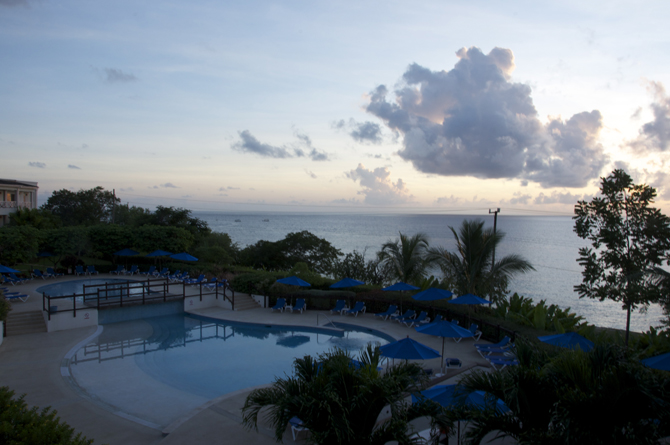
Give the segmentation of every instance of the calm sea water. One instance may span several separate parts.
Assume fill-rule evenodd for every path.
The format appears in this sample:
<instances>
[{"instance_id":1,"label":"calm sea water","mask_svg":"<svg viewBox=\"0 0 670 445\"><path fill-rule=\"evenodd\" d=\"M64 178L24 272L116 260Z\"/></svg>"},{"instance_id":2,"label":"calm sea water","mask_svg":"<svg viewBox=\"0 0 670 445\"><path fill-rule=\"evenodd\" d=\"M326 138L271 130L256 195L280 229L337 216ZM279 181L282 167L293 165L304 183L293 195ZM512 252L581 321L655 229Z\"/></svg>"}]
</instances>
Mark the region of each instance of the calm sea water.
<instances>
[{"instance_id":1,"label":"calm sea water","mask_svg":"<svg viewBox=\"0 0 670 445\"><path fill-rule=\"evenodd\" d=\"M255 213L195 212L192 215L205 220L214 231L226 233L241 247L255 243L260 240L277 241L284 238L288 233L306 230L328 241L344 253L367 250L367 258L372 258L385 242L397 239L399 231L410 236L421 231L429 236L431 246L442 246L451 250L455 245L450 226L457 230L464 219L483 219L486 226L493 226L493 216L441 215L371 215L349 214ZM564 308L568 307L594 324L601 326L625 328L625 314L619 303L579 298L572 288L581 282L581 268L576 261L579 247L588 245L573 232L573 222L570 216L509 216L499 214L496 229L507 234L496 253L497 258L510 254L520 254L532 263L537 271L517 276L511 284L510 290L538 301L542 299ZM653 306L645 313L634 312L630 326L636 331L645 331L651 326L657 326L663 315L659 306Z\"/></svg>"}]
</instances>

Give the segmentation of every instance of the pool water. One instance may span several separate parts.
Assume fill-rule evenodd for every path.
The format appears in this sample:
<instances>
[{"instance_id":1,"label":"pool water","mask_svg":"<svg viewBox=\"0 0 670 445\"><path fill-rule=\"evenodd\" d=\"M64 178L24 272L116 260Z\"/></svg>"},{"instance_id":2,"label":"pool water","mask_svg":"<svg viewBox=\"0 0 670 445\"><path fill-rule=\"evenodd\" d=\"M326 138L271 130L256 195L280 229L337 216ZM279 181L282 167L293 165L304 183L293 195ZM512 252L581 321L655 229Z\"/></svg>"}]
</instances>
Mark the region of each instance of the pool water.
<instances>
[{"instance_id":1,"label":"pool water","mask_svg":"<svg viewBox=\"0 0 670 445\"><path fill-rule=\"evenodd\" d=\"M66 296L74 294L82 294L84 290L84 286L92 286L96 285L103 286L108 283L110 284L109 288L115 287L120 289L117 293L123 293L124 298L127 294L123 289L123 284L128 283L126 282L134 283L134 281L125 279L100 278L98 279L88 279L65 281L55 283L42 286L36 289L36 292L43 293L51 297L62 296ZM132 293L141 293L141 289L135 289L130 291ZM94 293L96 289L94 288L88 288L88 292ZM115 296L114 292L109 292L107 296L111 297Z\"/></svg>"},{"instance_id":2,"label":"pool water","mask_svg":"<svg viewBox=\"0 0 670 445\"><path fill-rule=\"evenodd\" d=\"M100 401L114 411L120 411L147 422L154 427L163 427L211 399L236 391L273 382L278 375L291 374L294 358L309 355L315 356L335 347L343 348L355 355L370 342L385 344L395 340L384 334L354 326L340 326L347 330L256 325L227 322L189 315L173 315L105 325L102 333L76 352L69 362L71 375L77 385L93 399Z\"/></svg>"}]
</instances>

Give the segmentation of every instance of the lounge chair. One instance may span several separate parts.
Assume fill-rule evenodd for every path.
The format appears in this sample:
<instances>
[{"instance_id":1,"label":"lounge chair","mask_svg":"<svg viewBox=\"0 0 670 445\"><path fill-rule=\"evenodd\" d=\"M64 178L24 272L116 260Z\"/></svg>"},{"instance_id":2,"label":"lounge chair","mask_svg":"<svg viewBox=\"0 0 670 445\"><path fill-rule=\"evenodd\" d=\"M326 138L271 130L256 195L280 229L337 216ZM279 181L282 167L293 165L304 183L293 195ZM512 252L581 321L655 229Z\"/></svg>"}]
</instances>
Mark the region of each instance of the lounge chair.
<instances>
[{"instance_id":1,"label":"lounge chair","mask_svg":"<svg viewBox=\"0 0 670 445\"><path fill-rule=\"evenodd\" d=\"M205 282L206 284L206 279L204 274L200 274L198 278L196 279L186 279L184 280L186 284L193 285L200 285L198 284Z\"/></svg>"},{"instance_id":2,"label":"lounge chair","mask_svg":"<svg viewBox=\"0 0 670 445\"><path fill-rule=\"evenodd\" d=\"M140 268L136 266L138 265L132 265L134 266L130 266L130 270L125 271L124 274L127 275L135 275L136 273L140 273Z\"/></svg>"},{"instance_id":3,"label":"lounge chair","mask_svg":"<svg viewBox=\"0 0 670 445\"><path fill-rule=\"evenodd\" d=\"M92 265L88 265L90 266L87 266L87 273L88 275L99 274L99 272L94 268L96 267Z\"/></svg>"},{"instance_id":4,"label":"lounge chair","mask_svg":"<svg viewBox=\"0 0 670 445\"><path fill-rule=\"evenodd\" d=\"M52 268L50 267L46 269L48 276L53 277L63 276L63 273L58 273Z\"/></svg>"},{"instance_id":5,"label":"lounge chair","mask_svg":"<svg viewBox=\"0 0 670 445\"><path fill-rule=\"evenodd\" d=\"M146 275L147 276L151 275L153 276L156 270L156 268L155 266L151 266L149 270L145 272L139 272L138 274L142 275Z\"/></svg>"},{"instance_id":6,"label":"lounge chair","mask_svg":"<svg viewBox=\"0 0 670 445\"><path fill-rule=\"evenodd\" d=\"M399 320L410 319L416 316L416 314L414 310L408 309L405 313L401 315L397 315L390 317L391 320L395 320L401 322L403 322Z\"/></svg>"},{"instance_id":7,"label":"lounge chair","mask_svg":"<svg viewBox=\"0 0 670 445\"><path fill-rule=\"evenodd\" d=\"M286 307L286 303L285 299L280 297L281 298L278 298L276 303L275 306L271 307L271 311L277 310L281 312L283 312Z\"/></svg>"},{"instance_id":8,"label":"lounge chair","mask_svg":"<svg viewBox=\"0 0 670 445\"><path fill-rule=\"evenodd\" d=\"M511 341L510 337L506 336L501 340L501 341L495 344L481 343L483 344L474 344L475 348L479 349L483 349L500 348L508 346L508 345Z\"/></svg>"},{"instance_id":9,"label":"lounge chair","mask_svg":"<svg viewBox=\"0 0 670 445\"><path fill-rule=\"evenodd\" d=\"M13 273L8 273L6 277L5 276L5 281L9 282L13 285L22 284L27 281L30 281L27 279L19 278Z\"/></svg>"},{"instance_id":10,"label":"lounge chair","mask_svg":"<svg viewBox=\"0 0 670 445\"><path fill-rule=\"evenodd\" d=\"M445 361L445 367L448 368L461 368L462 366L462 362L460 359L456 358L446 358Z\"/></svg>"},{"instance_id":11,"label":"lounge chair","mask_svg":"<svg viewBox=\"0 0 670 445\"><path fill-rule=\"evenodd\" d=\"M441 322L442 320L442 316L441 314L437 314L433 320L432 319L432 323L434 323Z\"/></svg>"},{"instance_id":12,"label":"lounge chair","mask_svg":"<svg viewBox=\"0 0 670 445\"><path fill-rule=\"evenodd\" d=\"M516 357L504 357L497 356L493 357L487 357L487 359L491 365L495 370L501 370L508 366L515 366L519 364L519 363Z\"/></svg>"},{"instance_id":13,"label":"lounge chair","mask_svg":"<svg viewBox=\"0 0 670 445\"><path fill-rule=\"evenodd\" d=\"M486 358L489 356L497 354L500 355L508 355L512 354L513 350L513 344L508 344L508 345L498 348L477 348L477 352L484 358Z\"/></svg>"},{"instance_id":14,"label":"lounge chair","mask_svg":"<svg viewBox=\"0 0 670 445\"><path fill-rule=\"evenodd\" d=\"M332 314L335 312L339 312L341 316L343 311L348 310L345 300L337 300L335 308L331 309L330 312Z\"/></svg>"},{"instance_id":15,"label":"lounge chair","mask_svg":"<svg viewBox=\"0 0 670 445\"><path fill-rule=\"evenodd\" d=\"M169 275L169 271L167 267L163 267L160 271L155 271L153 275L157 277L166 277Z\"/></svg>"},{"instance_id":16,"label":"lounge chair","mask_svg":"<svg viewBox=\"0 0 670 445\"><path fill-rule=\"evenodd\" d=\"M110 274L115 274L119 275L120 274L124 274L126 270L125 269L122 265L118 265L116 270L110 271Z\"/></svg>"},{"instance_id":17,"label":"lounge chair","mask_svg":"<svg viewBox=\"0 0 670 445\"><path fill-rule=\"evenodd\" d=\"M303 421L297 417L293 416L289 421L289 424L291 427L294 442L296 441L297 435L300 432L304 431L308 431L308 429L304 427Z\"/></svg>"},{"instance_id":18,"label":"lounge chair","mask_svg":"<svg viewBox=\"0 0 670 445\"><path fill-rule=\"evenodd\" d=\"M174 282L178 280L181 276L182 275L181 270L177 270L174 274L171 274L167 276L168 280L172 282Z\"/></svg>"},{"instance_id":19,"label":"lounge chair","mask_svg":"<svg viewBox=\"0 0 670 445\"><path fill-rule=\"evenodd\" d=\"M364 302L356 302L355 306L351 309L347 310L346 313L352 315L357 316L361 312L365 313L366 309Z\"/></svg>"},{"instance_id":20,"label":"lounge chair","mask_svg":"<svg viewBox=\"0 0 670 445\"><path fill-rule=\"evenodd\" d=\"M39 269L34 269L32 273L33 278L40 278L44 279L48 278L48 276L43 274Z\"/></svg>"},{"instance_id":21,"label":"lounge chair","mask_svg":"<svg viewBox=\"0 0 670 445\"><path fill-rule=\"evenodd\" d=\"M299 311L301 314L305 309L306 311L306 303L304 298L298 298L297 297L295 305L294 304L291 308L290 306L291 312Z\"/></svg>"},{"instance_id":22,"label":"lounge chair","mask_svg":"<svg viewBox=\"0 0 670 445\"><path fill-rule=\"evenodd\" d=\"M388 309L384 312L375 314L374 313L375 317L380 317L387 321L388 317L396 315L398 312L397 306L395 305L390 305Z\"/></svg>"},{"instance_id":23,"label":"lounge chair","mask_svg":"<svg viewBox=\"0 0 670 445\"><path fill-rule=\"evenodd\" d=\"M12 292L10 293L5 293L5 299L8 300L14 300L18 299L23 302L26 302L29 297L29 295L25 294L20 294L16 292Z\"/></svg>"},{"instance_id":24,"label":"lounge chair","mask_svg":"<svg viewBox=\"0 0 670 445\"><path fill-rule=\"evenodd\" d=\"M79 266L75 266L75 273L77 276L82 275L86 275L86 272L83 267L78 265Z\"/></svg>"},{"instance_id":25,"label":"lounge chair","mask_svg":"<svg viewBox=\"0 0 670 445\"><path fill-rule=\"evenodd\" d=\"M431 319L427 317L427 313L425 311L421 311L421 312L416 318L403 321L403 323L409 327L417 326L421 324L428 323Z\"/></svg>"},{"instance_id":26,"label":"lounge chair","mask_svg":"<svg viewBox=\"0 0 670 445\"><path fill-rule=\"evenodd\" d=\"M476 341L478 341L482 335L482 331L478 331L478 325L474 323L473 322L470 326L469 331L472 332L473 336L471 337L462 337L454 338L454 340L458 343L464 338L472 338Z\"/></svg>"}]
</instances>

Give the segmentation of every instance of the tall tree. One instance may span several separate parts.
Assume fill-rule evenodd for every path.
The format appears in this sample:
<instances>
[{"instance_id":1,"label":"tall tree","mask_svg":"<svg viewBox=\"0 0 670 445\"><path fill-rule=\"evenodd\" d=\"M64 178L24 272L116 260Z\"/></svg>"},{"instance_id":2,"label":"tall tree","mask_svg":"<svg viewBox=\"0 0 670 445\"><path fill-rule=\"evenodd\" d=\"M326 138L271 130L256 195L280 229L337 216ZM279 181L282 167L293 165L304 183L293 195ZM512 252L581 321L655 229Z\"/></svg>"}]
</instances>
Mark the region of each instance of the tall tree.
<instances>
[{"instance_id":1,"label":"tall tree","mask_svg":"<svg viewBox=\"0 0 670 445\"><path fill-rule=\"evenodd\" d=\"M457 293L461 295L469 293L483 297L487 297L495 301L504 297L508 292L508 282L516 274L535 270L527 260L518 255L507 255L492 264L492 257L497 247L504 238L505 234L500 231L493 232L492 228L484 229L484 222L480 220L464 220L458 232L453 227L449 227L453 234L456 242L456 252L451 252L442 247L430 248L428 259L439 266L443 273L447 284L455 289Z\"/></svg>"},{"instance_id":2,"label":"tall tree","mask_svg":"<svg viewBox=\"0 0 670 445\"><path fill-rule=\"evenodd\" d=\"M54 191L47 201L41 208L48 211L60 218L64 226L92 225L112 222L112 214L114 206L121 201L115 197L112 192L105 190L99 186L88 190L80 190L77 192L72 192L66 189Z\"/></svg>"},{"instance_id":3,"label":"tall tree","mask_svg":"<svg viewBox=\"0 0 670 445\"><path fill-rule=\"evenodd\" d=\"M383 245L381 251L378 252L378 257L382 264L387 265L391 272L391 276L404 282L412 284L420 282L425 277L428 264L426 257L427 250L429 246L429 240L427 235L422 233L418 233L410 237L399 232L399 238L394 241L389 241Z\"/></svg>"},{"instance_id":4,"label":"tall tree","mask_svg":"<svg viewBox=\"0 0 670 445\"><path fill-rule=\"evenodd\" d=\"M655 285L648 271L660 265L670 247L670 218L651 206L656 195L655 189L647 185L636 185L625 171L618 169L605 178L601 178L601 193L591 201L579 201L575 208L575 231L579 237L591 241L592 247L580 248L578 261L583 268L581 285L574 286L580 297L596 298L601 300L610 299L621 303L626 313L626 344L628 344L631 312L637 308L659 300L663 294L662 288Z\"/></svg>"}]
</instances>

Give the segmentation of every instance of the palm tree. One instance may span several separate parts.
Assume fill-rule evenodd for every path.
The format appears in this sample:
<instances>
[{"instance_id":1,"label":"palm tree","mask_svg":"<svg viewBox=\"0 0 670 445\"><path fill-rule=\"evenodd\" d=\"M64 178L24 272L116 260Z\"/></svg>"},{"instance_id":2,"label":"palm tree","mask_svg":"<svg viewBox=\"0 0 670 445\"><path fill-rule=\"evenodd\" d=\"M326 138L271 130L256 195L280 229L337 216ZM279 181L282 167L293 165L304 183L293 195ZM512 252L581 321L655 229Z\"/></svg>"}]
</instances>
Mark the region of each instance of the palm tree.
<instances>
[{"instance_id":1,"label":"palm tree","mask_svg":"<svg viewBox=\"0 0 670 445\"><path fill-rule=\"evenodd\" d=\"M494 234L492 229L483 229L484 222L480 220L464 220L458 232L449 226L456 240L456 252L451 252L441 247L429 249L427 258L441 269L447 282L461 295L469 293L483 297L487 296L494 300L508 293L507 287L509 279L518 273L524 273L535 269L527 260L518 255L509 255L502 258L492 264L493 253L504 237L504 233L499 231Z\"/></svg>"},{"instance_id":2,"label":"palm tree","mask_svg":"<svg viewBox=\"0 0 670 445\"><path fill-rule=\"evenodd\" d=\"M391 276L401 281L412 284L417 283L425 277L428 264L426 256L429 243L428 236L422 233L418 233L410 237L399 232L399 239L385 243L378 255L380 262L391 269Z\"/></svg>"},{"instance_id":3,"label":"palm tree","mask_svg":"<svg viewBox=\"0 0 670 445\"><path fill-rule=\"evenodd\" d=\"M420 366L414 363L405 363L392 367L382 375L377 369L381 361L380 348L369 345L360 355L360 366L355 366L350 355L345 350L335 349L320 355L317 360L307 355L294 361L294 376L276 379L271 387L254 390L248 395L243 408L243 424L248 428L257 428L259 411L268 407L266 418L274 428L276 441L281 441L289 420L295 416L301 419L304 425L310 432L309 441L319 444L383 444L394 439L401 443L409 443L409 429L408 422L416 418L437 413L437 408L431 404L409 405L404 402L407 393L418 389L426 377ZM391 417L380 424L376 423L382 410L390 405Z\"/></svg>"}]
</instances>

